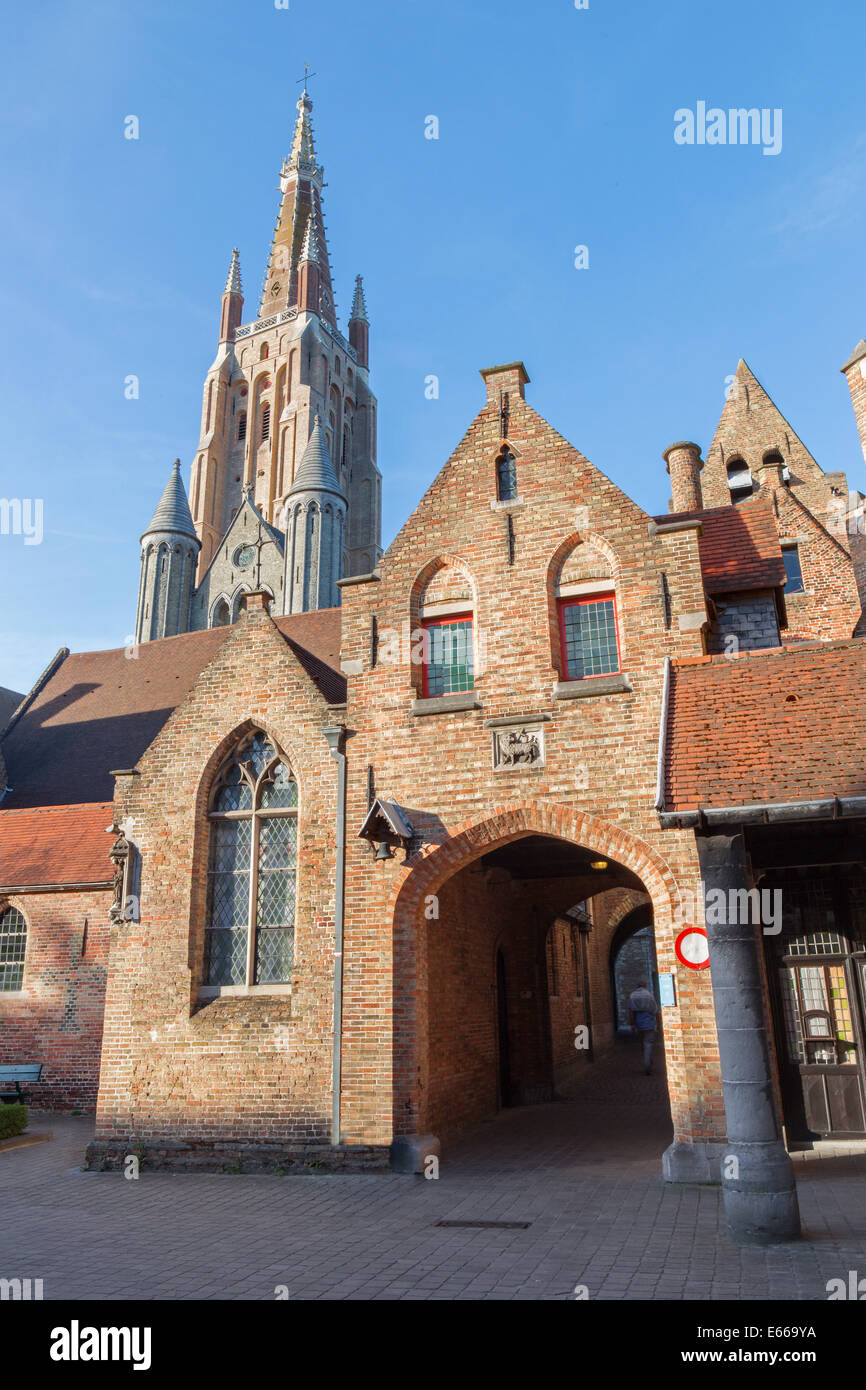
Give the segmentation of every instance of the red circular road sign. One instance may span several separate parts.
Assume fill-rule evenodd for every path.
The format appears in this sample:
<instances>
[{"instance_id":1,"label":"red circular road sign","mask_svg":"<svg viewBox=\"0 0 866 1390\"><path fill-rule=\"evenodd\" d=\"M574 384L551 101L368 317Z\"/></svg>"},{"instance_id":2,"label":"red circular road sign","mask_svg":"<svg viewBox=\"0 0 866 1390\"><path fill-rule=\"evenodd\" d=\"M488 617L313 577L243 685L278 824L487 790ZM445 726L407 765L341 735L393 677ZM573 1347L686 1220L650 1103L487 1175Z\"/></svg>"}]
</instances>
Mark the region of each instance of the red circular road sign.
<instances>
[{"instance_id":1,"label":"red circular road sign","mask_svg":"<svg viewBox=\"0 0 866 1390\"><path fill-rule=\"evenodd\" d=\"M689 926L679 933L675 942L675 951L680 962L687 967L694 970L703 969L709 967L709 954L707 934L705 930L699 927Z\"/></svg>"}]
</instances>

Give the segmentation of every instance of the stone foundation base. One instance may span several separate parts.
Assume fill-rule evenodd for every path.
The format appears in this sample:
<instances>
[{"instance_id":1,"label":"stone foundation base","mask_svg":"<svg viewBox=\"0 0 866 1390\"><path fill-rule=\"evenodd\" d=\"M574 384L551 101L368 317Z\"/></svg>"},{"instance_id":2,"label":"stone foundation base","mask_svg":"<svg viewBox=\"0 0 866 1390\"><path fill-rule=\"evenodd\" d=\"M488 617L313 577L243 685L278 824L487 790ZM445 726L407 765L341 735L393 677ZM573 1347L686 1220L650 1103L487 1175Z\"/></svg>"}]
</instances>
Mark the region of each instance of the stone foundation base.
<instances>
[{"instance_id":1,"label":"stone foundation base","mask_svg":"<svg viewBox=\"0 0 866 1390\"><path fill-rule=\"evenodd\" d=\"M156 1171L278 1175L385 1171L389 1170L389 1151L387 1146L308 1144L286 1145L250 1142L194 1142L159 1140L126 1140L93 1141L87 1148L84 1167L90 1171L122 1171L128 1157L138 1158L141 1170Z\"/></svg>"},{"instance_id":2,"label":"stone foundation base","mask_svg":"<svg viewBox=\"0 0 866 1390\"><path fill-rule=\"evenodd\" d=\"M721 1162L729 1147L724 1141L690 1142L676 1139L662 1155L662 1175L666 1182L676 1183L719 1184L721 1180Z\"/></svg>"}]
</instances>

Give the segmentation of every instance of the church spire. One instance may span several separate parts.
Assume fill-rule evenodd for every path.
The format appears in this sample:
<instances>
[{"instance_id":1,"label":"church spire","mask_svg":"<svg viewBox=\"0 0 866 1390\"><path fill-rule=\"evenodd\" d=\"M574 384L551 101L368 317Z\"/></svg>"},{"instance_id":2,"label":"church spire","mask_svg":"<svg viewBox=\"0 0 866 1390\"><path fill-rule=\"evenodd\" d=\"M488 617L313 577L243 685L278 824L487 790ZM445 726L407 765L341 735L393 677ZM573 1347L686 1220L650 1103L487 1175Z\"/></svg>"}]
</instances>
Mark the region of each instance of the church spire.
<instances>
[{"instance_id":1,"label":"church spire","mask_svg":"<svg viewBox=\"0 0 866 1390\"><path fill-rule=\"evenodd\" d=\"M317 159L311 119L312 102L305 89L298 103L298 114L290 156L284 160L280 176L281 204L274 232L259 313L263 315L294 307L316 313L332 328L337 328L322 206L323 170ZM310 297L309 276L303 286L299 282L299 268L305 260L318 266L318 280L314 303ZM301 288L306 291L305 302L301 302Z\"/></svg>"},{"instance_id":2,"label":"church spire","mask_svg":"<svg viewBox=\"0 0 866 1390\"><path fill-rule=\"evenodd\" d=\"M359 366L369 368L369 323L363 286L362 276L358 274L355 281L355 289L351 313L349 321L349 337L350 345L354 348Z\"/></svg>"},{"instance_id":3,"label":"church spire","mask_svg":"<svg viewBox=\"0 0 866 1390\"><path fill-rule=\"evenodd\" d=\"M235 329L242 323L243 297L238 249L234 247L221 302L220 342L224 342L233 338Z\"/></svg>"},{"instance_id":4,"label":"church spire","mask_svg":"<svg viewBox=\"0 0 866 1390\"><path fill-rule=\"evenodd\" d=\"M238 294L242 294L242 287L238 247L234 247L225 286L225 291Z\"/></svg>"}]
</instances>

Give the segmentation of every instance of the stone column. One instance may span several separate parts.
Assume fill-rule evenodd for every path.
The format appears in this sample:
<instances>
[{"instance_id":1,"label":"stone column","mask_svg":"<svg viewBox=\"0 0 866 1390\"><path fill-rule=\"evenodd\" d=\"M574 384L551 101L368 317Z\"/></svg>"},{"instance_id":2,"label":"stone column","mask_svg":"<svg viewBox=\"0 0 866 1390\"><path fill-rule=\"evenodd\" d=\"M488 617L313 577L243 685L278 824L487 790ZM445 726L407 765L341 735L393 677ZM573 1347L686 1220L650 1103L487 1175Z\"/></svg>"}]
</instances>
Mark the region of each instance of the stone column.
<instances>
[{"instance_id":1,"label":"stone column","mask_svg":"<svg viewBox=\"0 0 866 1390\"><path fill-rule=\"evenodd\" d=\"M751 923L750 905L742 892L752 887L742 832L729 835L715 834L697 837L704 891L711 978L718 1035L728 1140L722 1160L722 1187L729 1234L737 1241L763 1243L793 1239L801 1233L793 1164L782 1141L774 1101L774 1081L764 1018L764 991L759 959L761 927Z\"/></svg>"}]
</instances>

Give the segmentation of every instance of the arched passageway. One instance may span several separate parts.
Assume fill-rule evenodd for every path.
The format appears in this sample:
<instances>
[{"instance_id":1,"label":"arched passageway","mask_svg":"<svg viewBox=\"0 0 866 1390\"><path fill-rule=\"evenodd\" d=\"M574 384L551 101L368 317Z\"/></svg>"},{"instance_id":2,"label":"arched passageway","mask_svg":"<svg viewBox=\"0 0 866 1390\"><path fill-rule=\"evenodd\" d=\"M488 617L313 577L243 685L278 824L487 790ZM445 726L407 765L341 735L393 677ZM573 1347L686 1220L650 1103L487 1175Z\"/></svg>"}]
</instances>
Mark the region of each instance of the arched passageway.
<instances>
[{"instance_id":1,"label":"arched passageway","mask_svg":"<svg viewBox=\"0 0 866 1390\"><path fill-rule=\"evenodd\" d=\"M610 943L609 960L614 1027L620 1033L630 1030L628 999L641 980L645 981L658 1000L658 972L655 952L651 904L642 904L628 912L613 933Z\"/></svg>"},{"instance_id":2,"label":"arched passageway","mask_svg":"<svg viewBox=\"0 0 866 1390\"><path fill-rule=\"evenodd\" d=\"M669 908L668 890L650 853L634 868L625 859L638 860L618 831L616 860L598 830L589 844L526 826L520 834L505 835L492 833L456 856L454 841L408 875L395 910L395 993L398 1005L395 1050L395 1133L430 1133L446 1139L505 1108L532 1105L577 1095L594 1064L612 1050L615 1040L613 983L610 968L612 936L632 906L650 902L650 883L663 912Z\"/></svg>"}]
</instances>

